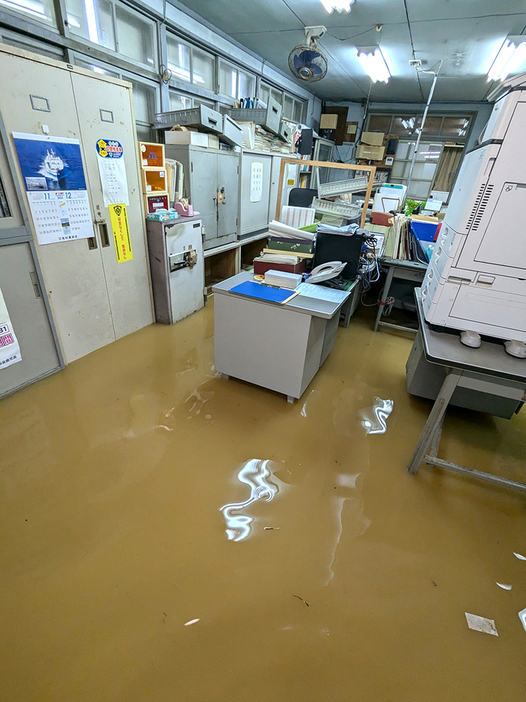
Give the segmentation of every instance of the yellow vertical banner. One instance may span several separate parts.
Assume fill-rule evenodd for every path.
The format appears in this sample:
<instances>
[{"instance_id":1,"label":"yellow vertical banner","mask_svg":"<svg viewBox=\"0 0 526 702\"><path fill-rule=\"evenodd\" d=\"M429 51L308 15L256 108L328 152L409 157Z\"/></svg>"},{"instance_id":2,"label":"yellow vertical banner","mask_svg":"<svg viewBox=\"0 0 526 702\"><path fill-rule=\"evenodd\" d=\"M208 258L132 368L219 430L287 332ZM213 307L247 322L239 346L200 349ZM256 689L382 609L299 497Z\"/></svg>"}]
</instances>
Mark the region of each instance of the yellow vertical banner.
<instances>
[{"instance_id":1,"label":"yellow vertical banner","mask_svg":"<svg viewBox=\"0 0 526 702\"><path fill-rule=\"evenodd\" d=\"M134 260L132 251L130 234L126 206L123 204L109 205L110 218L115 247L117 259L118 263Z\"/></svg>"}]
</instances>

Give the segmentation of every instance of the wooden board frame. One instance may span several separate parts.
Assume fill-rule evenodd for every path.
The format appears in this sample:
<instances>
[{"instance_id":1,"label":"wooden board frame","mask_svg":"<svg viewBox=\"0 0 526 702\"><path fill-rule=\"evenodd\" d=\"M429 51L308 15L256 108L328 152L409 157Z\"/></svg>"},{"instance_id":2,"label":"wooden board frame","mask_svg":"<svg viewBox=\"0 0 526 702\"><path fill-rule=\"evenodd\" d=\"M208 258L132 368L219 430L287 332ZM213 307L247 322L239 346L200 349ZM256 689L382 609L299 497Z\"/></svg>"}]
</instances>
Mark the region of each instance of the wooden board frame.
<instances>
[{"instance_id":1,"label":"wooden board frame","mask_svg":"<svg viewBox=\"0 0 526 702\"><path fill-rule=\"evenodd\" d=\"M364 228L368 205L372 191L376 170L376 166L370 166L351 164L344 164L332 162L291 159L282 158L281 162L275 218L279 221L281 210L281 205L283 185L285 169L286 164L294 164L300 167L306 166L309 167L331 168L369 172L369 176L364 205L362 212L360 223L360 227Z\"/></svg>"}]
</instances>

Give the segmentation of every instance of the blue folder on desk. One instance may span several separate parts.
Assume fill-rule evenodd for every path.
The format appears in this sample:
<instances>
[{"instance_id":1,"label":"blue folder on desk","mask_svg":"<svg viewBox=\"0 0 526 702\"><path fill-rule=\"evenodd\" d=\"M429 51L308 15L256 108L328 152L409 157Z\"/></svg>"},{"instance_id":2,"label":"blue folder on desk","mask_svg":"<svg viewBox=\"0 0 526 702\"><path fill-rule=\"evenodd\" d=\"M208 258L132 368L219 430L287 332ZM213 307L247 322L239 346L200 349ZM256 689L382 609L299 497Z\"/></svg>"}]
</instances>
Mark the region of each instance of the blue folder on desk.
<instances>
[{"instance_id":1,"label":"blue folder on desk","mask_svg":"<svg viewBox=\"0 0 526 702\"><path fill-rule=\"evenodd\" d=\"M250 281L246 281L230 289L231 292L249 297L278 303L282 303L294 295L294 291L286 289L277 288L266 286L256 282Z\"/></svg>"}]
</instances>

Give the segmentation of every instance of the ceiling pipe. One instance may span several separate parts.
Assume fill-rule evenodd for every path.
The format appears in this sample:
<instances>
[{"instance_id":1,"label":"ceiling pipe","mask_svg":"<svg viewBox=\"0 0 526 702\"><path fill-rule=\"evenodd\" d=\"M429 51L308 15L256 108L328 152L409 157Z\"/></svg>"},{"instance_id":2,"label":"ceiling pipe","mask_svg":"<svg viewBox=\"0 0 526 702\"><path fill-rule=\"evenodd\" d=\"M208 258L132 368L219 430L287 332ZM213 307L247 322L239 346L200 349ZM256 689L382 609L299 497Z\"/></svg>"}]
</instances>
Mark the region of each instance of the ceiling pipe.
<instances>
[{"instance_id":1,"label":"ceiling pipe","mask_svg":"<svg viewBox=\"0 0 526 702\"><path fill-rule=\"evenodd\" d=\"M442 61L440 61L437 71L430 71L420 70L416 67L417 72L428 73L432 73L434 76L433 82L431 87L426 105L423 115L421 124L418 130L418 135L408 177L406 195L401 206L404 206L408 196L413 172L423 131L434 92L436 84L438 79L438 75L442 65Z\"/></svg>"}]
</instances>

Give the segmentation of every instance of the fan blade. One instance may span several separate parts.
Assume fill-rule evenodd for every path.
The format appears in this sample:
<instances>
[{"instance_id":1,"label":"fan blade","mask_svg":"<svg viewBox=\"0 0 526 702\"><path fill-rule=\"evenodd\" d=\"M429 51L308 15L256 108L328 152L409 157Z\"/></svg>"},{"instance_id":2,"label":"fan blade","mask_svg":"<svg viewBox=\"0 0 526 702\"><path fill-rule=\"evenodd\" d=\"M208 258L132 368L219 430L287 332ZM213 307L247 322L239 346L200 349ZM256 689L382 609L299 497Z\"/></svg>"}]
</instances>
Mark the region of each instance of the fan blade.
<instances>
[{"instance_id":1,"label":"fan blade","mask_svg":"<svg viewBox=\"0 0 526 702\"><path fill-rule=\"evenodd\" d=\"M301 57L304 54L299 54L301 55L295 55L293 59L294 68L298 71L305 66L305 64Z\"/></svg>"},{"instance_id":2,"label":"fan blade","mask_svg":"<svg viewBox=\"0 0 526 702\"><path fill-rule=\"evenodd\" d=\"M323 69L319 66L316 64L313 63L308 66L308 67L311 71L313 75L318 75L322 73L323 73Z\"/></svg>"},{"instance_id":3,"label":"fan blade","mask_svg":"<svg viewBox=\"0 0 526 702\"><path fill-rule=\"evenodd\" d=\"M319 53L316 51L310 50L306 50L300 53L298 58L303 62L303 66L311 62L319 56Z\"/></svg>"}]
</instances>

